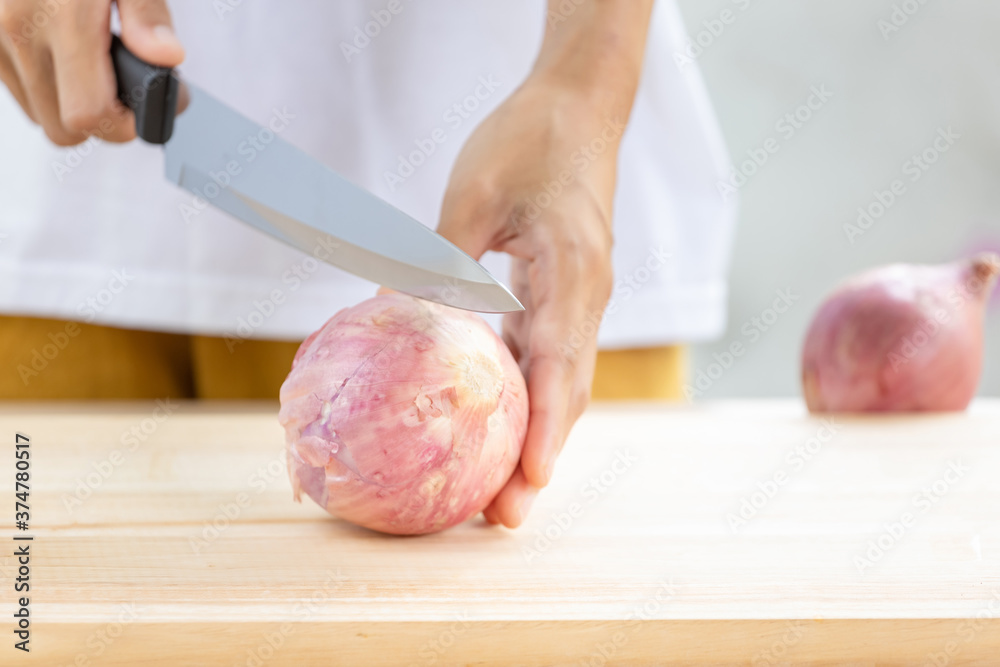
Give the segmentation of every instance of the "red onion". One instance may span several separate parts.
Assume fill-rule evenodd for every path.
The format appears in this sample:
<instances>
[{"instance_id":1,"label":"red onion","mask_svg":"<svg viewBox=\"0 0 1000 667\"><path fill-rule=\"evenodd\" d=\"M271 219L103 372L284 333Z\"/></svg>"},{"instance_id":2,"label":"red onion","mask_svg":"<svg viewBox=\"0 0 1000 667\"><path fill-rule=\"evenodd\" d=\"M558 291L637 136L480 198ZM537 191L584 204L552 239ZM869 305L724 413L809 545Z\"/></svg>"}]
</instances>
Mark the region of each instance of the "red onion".
<instances>
[{"instance_id":1,"label":"red onion","mask_svg":"<svg viewBox=\"0 0 1000 667\"><path fill-rule=\"evenodd\" d=\"M872 270L848 280L835 291L819 309L807 333L802 360L802 380L806 403L812 412L911 411L944 411L965 409L975 394L982 366L984 308L1000 270L1000 256L985 254L966 260L940 266L894 265Z\"/></svg>"},{"instance_id":2,"label":"red onion","mask_svg":"<svg viewBox=\"0 0 1000 667\"><path fill-rule=\"evenodd\" d=\"M393 293L376 297L341 311L301 344L281 392L280 422L285 427L289 467L296 501L303 491L333 515L372 529L395 534L418 534L444 530L484 510L516 468L527 427L528 407L525 381L509 350L488 325L475 314Z\"/></svg>"}]
</instances>

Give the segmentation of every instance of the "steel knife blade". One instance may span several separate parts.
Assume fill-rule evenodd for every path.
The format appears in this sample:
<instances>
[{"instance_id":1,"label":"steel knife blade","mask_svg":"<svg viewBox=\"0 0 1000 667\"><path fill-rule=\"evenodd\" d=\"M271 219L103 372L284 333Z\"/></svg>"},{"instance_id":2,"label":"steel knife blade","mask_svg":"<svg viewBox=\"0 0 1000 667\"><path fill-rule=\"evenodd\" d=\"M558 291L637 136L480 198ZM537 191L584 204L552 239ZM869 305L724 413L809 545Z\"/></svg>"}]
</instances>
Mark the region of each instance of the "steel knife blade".
<instances>
[{"instance_id":1,"label":"steel knife blade","mask_svg":"<svg viewBox=\"0 0 1000 667\"><path fill-rule=\"evenodd\" d=\"M189 82L185 82L191 98L185 111L174 118L178 83L170 69L153 67L134 57L115 36L111 50L118 80L119 98L136 113L137 132L148 142L165 144L165 171L168 179L194 194L192 207L214 206L278 240L348 272L406 294L455 307L482 312L510 312L524 309L511 292L470 256L426 226L371 193L354 184L284 140L268 127L261 127Z\"/></svg>"}]
</instances>

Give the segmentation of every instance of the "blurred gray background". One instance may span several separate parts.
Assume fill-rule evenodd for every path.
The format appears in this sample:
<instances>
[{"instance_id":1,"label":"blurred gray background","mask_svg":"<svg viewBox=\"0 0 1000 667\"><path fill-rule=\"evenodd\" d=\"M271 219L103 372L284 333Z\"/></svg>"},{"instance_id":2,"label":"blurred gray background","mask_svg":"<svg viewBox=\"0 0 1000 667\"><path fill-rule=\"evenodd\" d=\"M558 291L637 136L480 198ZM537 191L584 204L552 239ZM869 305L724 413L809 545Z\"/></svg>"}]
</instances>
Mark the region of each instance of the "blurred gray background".
<instances>
[{"instance_id":1,"label":"blurred gray background","mask_svg":"<svg viewBox=\"0 0 1000 667\"><path fill-rule=\"evenodd\" d=\"M704 75L734 163L741 163L770 136L781 146L741 189L741 218L733 257L728 329L723 339L695 348L691 364L692 377L713 362L713 355L739 340L748 350L704 392L704 397L799 395L799 354L806 327L824 295L845 275L892 261L942 263L984 249L1000 250L1000 3L993 0L849 0L793 3L776 0L679 0L696 59ZM985 367L979 394L1000 396L1000 295L995 294L988 314ZM859 208L875 203L875 191L887 190L894 179L903 179L907 189L867 231L850 242L843 226L857 221ZM801 298L754 343L740 330L772 303L776 290L789 288ZM913 170L904 175L905 162L932 146L939 129L951 127L961 138L913 183ZM789 137L775 125L807 100L813 86L826 86L833 96ZM713 23L728 9L727 24Z\"/></svg>"}]
</instances>

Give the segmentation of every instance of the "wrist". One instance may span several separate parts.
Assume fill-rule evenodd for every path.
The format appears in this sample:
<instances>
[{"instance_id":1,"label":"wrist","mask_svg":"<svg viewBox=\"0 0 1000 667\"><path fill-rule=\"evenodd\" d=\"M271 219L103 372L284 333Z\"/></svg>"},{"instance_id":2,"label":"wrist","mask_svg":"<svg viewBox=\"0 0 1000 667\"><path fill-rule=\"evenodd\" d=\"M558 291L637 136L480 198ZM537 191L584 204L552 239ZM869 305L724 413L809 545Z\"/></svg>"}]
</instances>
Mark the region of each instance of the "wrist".
<instances>
[{"instance_id":1,"label":"wrist","mask_svg":"<svg viewBox=\"0 0 1000 667\"><path fill-rule=\"evenodd\" d=\"M558 0L550 0L544 43L529 78L534 83L560 91L574 99L582 113L594 116L602 122L613 120L627 121L639 83L652 0L579 0L569 3Z\"/></svg>"}]
</instances>

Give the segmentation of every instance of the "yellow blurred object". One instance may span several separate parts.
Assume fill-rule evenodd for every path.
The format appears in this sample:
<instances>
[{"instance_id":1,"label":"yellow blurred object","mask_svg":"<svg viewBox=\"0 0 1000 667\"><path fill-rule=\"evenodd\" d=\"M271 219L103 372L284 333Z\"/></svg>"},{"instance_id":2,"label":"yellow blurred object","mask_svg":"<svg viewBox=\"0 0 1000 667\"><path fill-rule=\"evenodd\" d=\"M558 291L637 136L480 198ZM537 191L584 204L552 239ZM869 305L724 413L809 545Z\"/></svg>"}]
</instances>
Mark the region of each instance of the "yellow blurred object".
<instances>
[{"instance_id":1,"label":"yellow blurred object","mask_svg":"<svg viewBox=\"0 0 1000 667\"><path fill-rule=\"evenodd\" d=\"M592 389L592 400L649 400L678 401L683 400L682 388L685 380L687 358L686 347L679 345L615 350L603 350L598 353Z\"/></svg>"},{"instance_id":2,"label":"yellow blurred object","mask_svg":"<svg viewBox=\"0 0 1000 667\"><path fill-rule=\"evenodd\" d=\"M300 341L243 340L234 344L232 339L204 336L191 336L192 356L192 367L195 378L195 397L208 399L277 398L280 387L289 373L294 356L301 343Z\"/></svg>"},{"instance_id":3,"label":"yellow blurred object","mask_svg":"<svg viewBox=\"0 0 1000 667\"><path fill-rule=\"evenodd\" d=\"M108 399L189 397L192 393L192 380L187 336L123 329L50 319L0 316L0 399Z\"/></svg>"},{"instance_id":4,"label":"yellow blurred object","mask_svg":"<svg viewBox=\"0 0 1000 667\"><path fill-rule=\"evenodd\" d=\"M0 399L129 399L154 398L276 399L300 342L245 340L143 331L48 319L24 317L0 317Z\"/></svg>"},{"instance_id":5,"label":"yellow blurred object","mask_svg":"<svg viewBox=\"0 0 1000 667\"><path fill-rule=\"evenodd\" d=\"M217 337L162 333L40 318L0 316L0 400L186 398L227 399L276 399L300 342L228 339ZM681 346L599 352L593 387L594 400L680 400L686 354Z\"/></svg>"}]
</instances>

